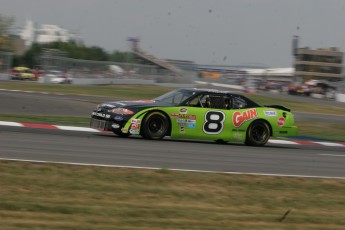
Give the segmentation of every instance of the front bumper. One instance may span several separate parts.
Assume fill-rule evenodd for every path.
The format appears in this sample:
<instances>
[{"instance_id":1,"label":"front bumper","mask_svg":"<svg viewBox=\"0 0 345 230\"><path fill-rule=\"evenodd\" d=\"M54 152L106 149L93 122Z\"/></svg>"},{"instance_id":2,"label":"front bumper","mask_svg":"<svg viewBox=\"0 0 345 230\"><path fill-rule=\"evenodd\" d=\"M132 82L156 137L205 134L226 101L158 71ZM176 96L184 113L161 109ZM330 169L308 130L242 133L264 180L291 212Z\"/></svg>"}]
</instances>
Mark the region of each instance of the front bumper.
<instances>
[{"instance_id":1,"label":"front bumper","mask_svg":"<svg viewBox=\"0 0 345 230\"><path fill-rule=\"evenodd\" d=\"M104 119L97 117L92 116L90 122L90 128L107 131L121 131L121 130L124 126L126 123L126 121L115 121Z\"/></svg>"}]
</instances>

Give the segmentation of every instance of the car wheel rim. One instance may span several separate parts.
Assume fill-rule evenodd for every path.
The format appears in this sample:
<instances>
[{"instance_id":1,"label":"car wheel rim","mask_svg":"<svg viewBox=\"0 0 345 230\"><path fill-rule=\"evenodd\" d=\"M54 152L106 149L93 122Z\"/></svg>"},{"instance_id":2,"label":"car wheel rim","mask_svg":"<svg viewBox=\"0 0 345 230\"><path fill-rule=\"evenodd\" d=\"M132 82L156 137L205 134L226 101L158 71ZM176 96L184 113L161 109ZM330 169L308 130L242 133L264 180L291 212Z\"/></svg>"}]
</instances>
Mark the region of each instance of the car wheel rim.
<instances>
[{"instance_id":1,"label":"car wheel rim","mask_svg":"<svg viewBox=\"0 0 345 230\"><path fill-rule=\"evenodd\" d=\"M268 134L267 131L266 127L265 127L262 125L257 125L253 127L252 132L252 136L254 140L258 142L262 142L266 140Z\"/></svg>"},{"instance_id":2,"label":"car wheel rim","mask_svg":"<svg viewBox=\"0 0 345 230\"><path fill-rule=\"evenodd\" d=\"M162 132L164 126L163 124L163 120L159 118L154 118L149 124L149 129L152 134L157 134Z\"/></svg>"}]
</instances>

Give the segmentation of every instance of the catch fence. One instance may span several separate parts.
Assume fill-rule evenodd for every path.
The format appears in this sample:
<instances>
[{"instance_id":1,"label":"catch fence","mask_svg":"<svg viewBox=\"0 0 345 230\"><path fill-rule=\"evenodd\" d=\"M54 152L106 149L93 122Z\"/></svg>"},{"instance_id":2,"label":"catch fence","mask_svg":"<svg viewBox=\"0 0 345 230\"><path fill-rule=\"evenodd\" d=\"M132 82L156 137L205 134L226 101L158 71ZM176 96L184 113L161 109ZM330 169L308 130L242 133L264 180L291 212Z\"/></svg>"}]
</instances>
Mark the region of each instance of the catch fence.
<instances>
[{"instance_id":1,"label":"catch fence","mask_svg":"<svg viewBox=\"0 0 345 230\"><path fill-rule=\"evenodd\" d=\"M0 51L0 74L7 74L10 70L12 64L12 60L13 54L9 52Z\"/></svg>"},{"instance_id":2,"label":"catch fence","mask_svg":"<svg viewBox=\"0 0 345 230\"><path fill-rule=\"evenodd\" d=\"M98 61L75 59L69 58L62 56L57 55L53 55L50 53L44 53L41 57L40 64L39 68L45 70L58 70L62 71L71 77L76 78L140 78L149 79L153 77L158 75L163 76L171 74L168 70L160 69L156 66L129 63L102 61Z\"/></svg>"}]
</instances>

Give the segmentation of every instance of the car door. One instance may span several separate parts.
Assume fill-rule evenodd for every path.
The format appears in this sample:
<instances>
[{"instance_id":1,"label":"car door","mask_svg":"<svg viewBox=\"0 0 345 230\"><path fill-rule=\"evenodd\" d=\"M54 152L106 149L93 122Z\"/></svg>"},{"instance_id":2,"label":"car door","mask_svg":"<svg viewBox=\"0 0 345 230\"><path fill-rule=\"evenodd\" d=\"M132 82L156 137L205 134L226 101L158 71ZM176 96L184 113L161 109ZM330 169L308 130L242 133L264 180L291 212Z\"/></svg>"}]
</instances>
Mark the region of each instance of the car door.
<instances>
[{"instance_id":1,"label":"car door","mask_svg":"<svg viewBox=\"0 0 345 230\"><path fill-rule=\"evenodd\" d=\"M230 122L233 112L230 108L225 106L224 94L214 94L208 93L206 94L199 95L188 102L183 106L178 107L173 111L170 112L171 116L172 134L172 138L200 139L211 140L217 140L221 139L229 141L231 138L232 123Z\"/></svg>"}]
</instances>

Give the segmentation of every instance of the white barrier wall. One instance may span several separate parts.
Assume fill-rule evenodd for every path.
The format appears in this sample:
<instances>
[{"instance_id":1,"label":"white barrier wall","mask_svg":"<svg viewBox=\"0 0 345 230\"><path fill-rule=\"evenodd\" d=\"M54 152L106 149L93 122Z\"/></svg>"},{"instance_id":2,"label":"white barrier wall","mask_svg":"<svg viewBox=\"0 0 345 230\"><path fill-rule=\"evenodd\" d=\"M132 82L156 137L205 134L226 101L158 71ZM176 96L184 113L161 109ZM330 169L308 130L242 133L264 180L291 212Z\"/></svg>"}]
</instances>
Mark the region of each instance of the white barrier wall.
<instances>
[{"instance_id":1,"label":"white barrier wall","mask_svg":"<svg viewBox=\"0 0 345 230\"><path fill-rule=\"evenodd\" d=\"M9 76L8 73L0 73L0 80L9 80Z\"/></svg>"},{"instance_id":2,"label":"white barrier wall","mask_svg":"<svg viewBox=\"0 0 345 230\"><path fill-rule=\"evenodd\" d=\"M339 93L337 94L336 95L336 101L341 102L345 102L345 94L341 94Z\"/></svg>"}]
</instances>

